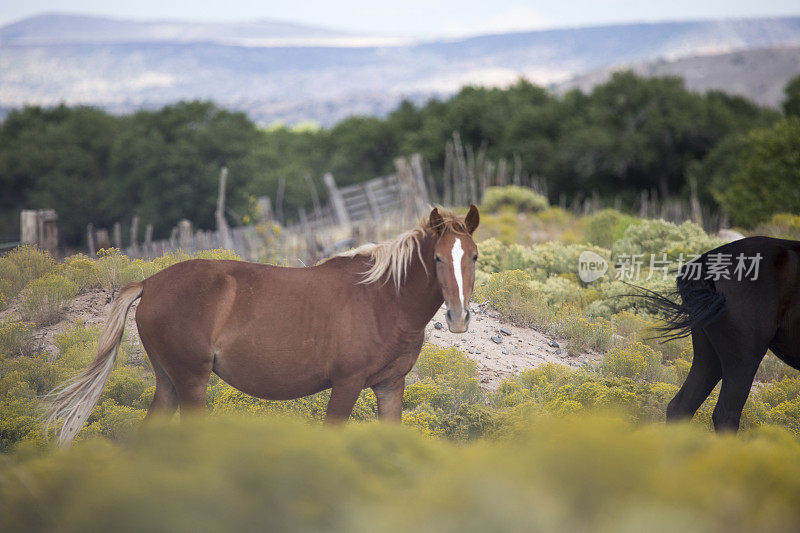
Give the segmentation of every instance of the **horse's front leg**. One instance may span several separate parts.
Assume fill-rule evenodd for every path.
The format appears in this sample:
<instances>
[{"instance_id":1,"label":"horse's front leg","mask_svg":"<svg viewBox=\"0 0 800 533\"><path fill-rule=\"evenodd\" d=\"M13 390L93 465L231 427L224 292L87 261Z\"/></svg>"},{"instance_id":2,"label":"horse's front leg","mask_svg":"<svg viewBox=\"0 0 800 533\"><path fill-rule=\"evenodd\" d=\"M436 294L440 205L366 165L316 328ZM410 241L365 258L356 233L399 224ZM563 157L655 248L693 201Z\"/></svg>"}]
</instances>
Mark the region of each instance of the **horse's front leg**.
<instances>
[{"instance_id":1,"label":"horse's front leg","mask_svg":"<svg viewBox=\"0 0 800 533\"><path fill-rule=\"evenodd\" d=\"M378 415L379 419L400 422L402 413L402 406L405 384L405 375L389 379L377 384L372 387L377 399Z\"/></svg>"},{"instance_id":2,"label":"horse's front leg","mask_svg":"<svg viewBox=\"0 0 800 533\"><path fill-rule=\"evenodd\" d=\"M334 382L332 386L331 395L327 406L325 422L329 424L345 421L348 419L364 386L363 378L344 381Z\"/></svg>"}]
</instances>

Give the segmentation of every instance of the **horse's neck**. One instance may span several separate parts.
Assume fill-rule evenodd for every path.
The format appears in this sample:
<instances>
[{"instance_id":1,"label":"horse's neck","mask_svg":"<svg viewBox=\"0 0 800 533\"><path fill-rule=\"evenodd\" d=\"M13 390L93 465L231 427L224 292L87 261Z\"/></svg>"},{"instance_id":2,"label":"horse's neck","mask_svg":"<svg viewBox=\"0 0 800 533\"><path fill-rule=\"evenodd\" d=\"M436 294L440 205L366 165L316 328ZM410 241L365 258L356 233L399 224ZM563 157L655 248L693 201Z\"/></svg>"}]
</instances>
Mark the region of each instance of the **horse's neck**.
<instances>
[{"instance_id":1,"label":"horse's neck","mask_svg":"<svg viewBox=\"0 0 800 533\"><path fill-rule=\"evenodd\" d=\"M400 286L399 292L396 296L405 324L414 329L422 330L433 317L444 301L438 284L433 256L434 238L426 235L420 242L420 253L415 251L409 263L406 275ZM391 290L395 290L392 285Z\"/></svg>"}]
</instances>

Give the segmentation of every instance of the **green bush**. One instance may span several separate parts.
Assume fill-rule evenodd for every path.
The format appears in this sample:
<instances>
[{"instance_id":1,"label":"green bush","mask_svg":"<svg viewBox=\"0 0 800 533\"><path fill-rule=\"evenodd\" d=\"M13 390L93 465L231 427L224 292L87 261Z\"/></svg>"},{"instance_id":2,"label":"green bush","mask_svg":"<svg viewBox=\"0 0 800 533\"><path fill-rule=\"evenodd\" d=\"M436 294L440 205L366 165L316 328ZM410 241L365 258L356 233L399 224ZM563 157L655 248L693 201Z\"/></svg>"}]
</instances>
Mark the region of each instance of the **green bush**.
<instances>
[{"instance_id":1,"label":"green bush","mask_svg":"<svg viewBox=\"0 0 800 533\"><path fill-rule=\"evenodd\" d=\"M135 280L135 278L129 269L130 261L128 257L124 255L116 248L98 250L98 257L96 264L100 286L106 289L115 290Z\"/></svg>"},{"instance_id":2,"label":"green bush","mask_svg":"<svg viewBox=\"0 0 800 533\"><path fill-rule=\"evenodd\" d=\"M761 363L755 377L755 380L761 382L780 381L787 377L795 377L800 376L800 371L791 367L779 359L769 350Z\"/></svg>"},{"instance_id":3,"label":"green bush","mask_svg":"<svg viewBox=\"0 0 800 533\"><path fill-rule=\"evenodd\" d=\"M0 322L0 355L12 356L25 355L30 355L33 350L35 342L32 331L33 324L22 322L8 321L6 322Z\"/></svg>"},{"instance_id":4,"label":"green bush","mask_svg":"<svg viewBox=\"0 0 800 533\"><path fill-rule=\"evenodd\" d=\"M556 415L583 414L602 412L611 412L625 417L632 422L643 423L663 420L666 406L678 390L677 386L671 383L653 382L621 376L613 373L602 374L589 369L573 370L567 367L550 363L529 371L523 372L501 384L491 402L499 408L496 418L495 428L498 434L508 434L515 422L535 413L548 413ZM705 424L710 428L710 419Z\"/></svg>"},{"instance_id":5,"label":"green bush","mask_svg":"<svg viewBox=\"0 0 800 533\"><path fill-rule=\"evenodd\" d=\"M612 248L615 242L623 237L624 233L631 225L638 224L641 220L633 216L621 213L614 209L604 209L584 219L584 233L586 241L597 246L608 249Z\"/></svg>"},{"instance_id":6,"label":"green bush","mask_svg":"<svg viewBox=\"0 0 800 533\"><path fill-rule=\"evenodd\" d=\"M320 421L324 419L328 401L330 397L330 389L305 397L283 401L264 400L250 396L234 388L221 380L217 380L208 390L207 401L213 412L226 414L235 413L245 413L259 415L270 415L278 414L298 416L308 420ZM375 419L377 412L377 403L373 392L367 388L360 394L350 418L356 421L365 421Z\"/></svg>"},{"instance_id":7,"label":"green bush","mask_svg":"<svg viewBox=\"0 0 800 533\"><path fill-rule=\"evenodd\" d=\"M426 403L451 415L460 409L464 404L474 404L482 399L482 393L477 377L476 363L464 355L461 351L456 348L443 349L432 345L425 345L422 349L415 368L415 376L420 379L423 385L431 385L436 393L427 397ZM414 383L410 387L413 395Z\"/></svg>"},{"instance_id":8,"label":"green bush","mask_svg":"<svg viewBox=\"0 0 800 533\"><path fill-rule=\"evenodd\" d=\"M657 260L662 259L662 254L666 253L668 259L677 260L682 253L687 261L694 254L700 254L721 245L723 241L705 233L701 227L688 220L679 226L663 220L643 220L638 224L629 226L625 231L622 238L615 242L612 248L613 257L617 259L622 255L632 256L638 254L645 254L644 261L649 267L651 253L655 255Z\"/></svg>"},{"instance_id":9,"label":"green bush","mask_svg":"<svg viewBox=\"0 0 800 533\"><path fill-rule=\"evenodd\" d=\"M674 339L668 342L662 342L658 328L663 322L659 319L626 310L612 316L612 320L616 334L622 337L624 343L637 342L643 343L661 354L664 361L673 361L680 359L691 361L693 348L691 337L686 337L679 339Z\"/></svg>"},{"instance_id":10,"label":"green bush","mask_svg":"<svg viewBox=\"0 0 800 533\"><path fill-rule=\"evenodd\" d=\"M521 270L530 275L532 279L544 282L553 276L566 276L577 282L579 257L585 251L591 251L609 261L611 253L605 249L594 246L588 246L584 244L566 244L556 241L535 244L531 246L523 246L515 244L505 245L495 239L489 239L479 244L480 259L478 264L478 268L488 273L494 273L509 270ZM607 276L613 276L614 272L612 267Z\"/></svg>"},{"instance_id":11,"label":"green bush","mask_svg":"<svg viewBox=\"0 0 800 533\"><path fill-rule=\"evenodd\" d=\"M50 272L55 266L55 262L50 254L33 246L23 245L14 249L4 256L0 257L0 299L6 303L20 292L29 282Z\"/></svg>"},{"instance_id":12,"label":"green bush","mask_svg":"<svg viewBox=\"0 0 800 533\"><path fill-rule=\"evenodd\" d=\"M484 284L475 288L474 300L480 302L488 300L494 308L506 319L515 324L543 329L548 327L553 316L544 295L535 292L531 286L531 279L526 273L517 270L493 273Z\"/></svg>"},{"instance_id":13,"label":"green bush","mask_svg":"<svg viewBox=\"0 0 800 533\"><path fill-rule=\"evenodd\" d=\"M46 439L41 427L42 397L56 386L84 370L94 356L100 327L86 327L81 323L75 323L56 336L57 357L47 353L30 353L22 357L5 357L0 352L0 452L7 452L24 441L43 445ZM152 395L153 378L151 373L124 365L132 346L124 338L118 357L118 363L110 376L108 385L101 398L102 404L95 409L89 419L89 426L79 434L79 440L99 435L118 438L134 425L123 420L141 420Z\"/></svg>"},{"instance_id":14,"label":"green bush","mask_svg":"<svg viewBox=\"0 0 800 533\"><path fill-rule=\"evenodd\" d=\"M599 284L592 284L603 296L592 300L587 307L587 316L609 318L613 315L627 310L655 316L663 316L663 311L644 298L638 290L620 280L613 280L609 281L603 281ZM646 274L637 280L630 281L639 287L663 294L669 294L675 290L675 280L673 276L669 276L664 280L659 273L648 280Z\"/></svg>"},{"instance_id":15,"label":"green bush","mask_svg":"<svg viewBox=\"0 0 800 533\"><path fill-rule=\"evenodd\" d=\"M739 169L725 189L716 192L715 197L735 223L747 227L753 227L768 220L774 213L800 213L800 194L796 185L800 182L800 117L787 117L770 127L751 131L746 149L742 155Z\"/></svg>"},{"instance_id":16,"label":"green bush","mask_svg":"<svg viewBox=\"0 0 800 533\"><path fill-rule=\"evenodd\" d=\"M102 287L101 271L98 265L98 261L93 260L82 254L77 254L66 258L59 266L59 272L65 277L76 284L80 291L84 291Z\"/></svg>"},{"instance_id":17,"label":"green bush","mask_svg":"<svg viewBox=\"0 0 800 533\"><path fill-rule=\"evenodd\" d=\"M23 319L33 322L39 326L48 326L61 320L64 315L64 308L70 300L78 294L78 286L73 282L63 276L56 274L48 274L29 283L24 289L20 303L19 311Z\"/></svg>"},{"instance_id":18,"label":"green bush","mask_svg":"<svg viewBox=\"0 0 800 533\"><path fill-rule=\"evenodd\" d=\"M100 403L94 410L87 426L81 433L81 439L89 439L97 437L103 437L115 441L121 441L135 434L139 429L145 416L145 410L118 404L114 400L108 399Z\"/></svg>"},{"instance_id":19,"label":"green bush","mask_svg":"<svg viewBox=\"0 0 800 533\"><path fill-rule=\"evenodd\" d=\"M566 338L568 342L566 348L570 355L577 355L590 349L596 351L605 351L611 344L613 333L613 326L607 321L603 319L590 320L585 317L581 309L566 305L557 310L549 328L550 332L555 335Z\"/></svg>"},{"instance_id":20,"label":"green bush","mask_svg":"<svg viewBox=\"0 0 800 533\"><path fill-rule=\"evenodd\" d=\"M542 281L554 275L567 275L578 281L578 268L580 255L585 251L590 251L599 255L607 260L611 258L607 249L579 244L565 244L555 241L532 245L530 251L531 262L527 270L533 278ZM613 275L613 269L606 276Z\"/></svg>"},{"instance_id":21,"label":"green bush","mask_svg":"<svg viewBox=\"0 0 800 533\"><path fill-rule=\"evenodd\" d=\"M101 397L101 401L105 398L112 400L118 405L140 409L146 409L149 405L149 400L146 404L142 402L143 396L149 385L149 381L140 369L122 365L117 368L111 375Z\"/></svg>"},{"instance_id":22,"label":"green bush","mask_svg":"<svg viewBox=\"0 0 800 533\"><path fill-rule=\"evenodd\" d=\"M479 253L479 259L477 267L480 270L487 273L495 273L510 270L525 270L531 266L532 260L530 248L515 244L507 245L496 239L491 238L478 243Z\"/></svg>"},{"instance_id":23,"label":"green bush","mask_svg":"<svg viewBox=\"0 0 800 533\"><path fill-rule=\"evenodd\" d=\"M58 381L58 372L46 354L32 354L21 357L10 357L0 354L0 453L8 453L22 439L35 439L39 435L41 414L39 398L51 390Z\"/></svg>"},{"instance_id":24,"label":"green bush","mask_svg":"<svg viewBox=\"0 0 800 533\"><path fill-rule=\"evenodd\" d=\"M548 278L543 282L535 280L531 282L531 286L535 292L545 296L550 307L557 307L565 305L569 305L575 307L582 307L597 296L596 291L583 289L571 276L553 276Z\"/></svg>"},{"instance_id":25,"label":"green bush","mask_svg":"<svg viewBox=\"0 0 800 533\"><path fill-rule=\"evenodd\" d=\"M612 375L631 379L639 381L676 383L678 377L662 364L662 355L650 347L635 341L629 344L617 346L604 355L600 368L601 373L605 375Z\"/></svg>"},{"instance_id":26,"label":"green bush","mask_svg":"<svg viewBox=\"0 0 800 533\"><path fill-rule=\"evenodd\" d=\"M753 230L753 234L758 235L764 235L779 238L794 240L800 240L800 215L787 213L776 213L766 222L759 225Z\"/></svg>"},{"instance_id":27,"label":"green bush","mask_svg":"<svg viewBox=\"0 0 800 533\"><path fill-rule=\"evenodd\" d=\"M519 212L535 213L547 209L549 205L547 198L539 194L528 188L513 185L502 187L488 187L484 194L481 207L485 211L491 213L497 212L504 207L510 207Z\"/></svg>"}]
</instances>

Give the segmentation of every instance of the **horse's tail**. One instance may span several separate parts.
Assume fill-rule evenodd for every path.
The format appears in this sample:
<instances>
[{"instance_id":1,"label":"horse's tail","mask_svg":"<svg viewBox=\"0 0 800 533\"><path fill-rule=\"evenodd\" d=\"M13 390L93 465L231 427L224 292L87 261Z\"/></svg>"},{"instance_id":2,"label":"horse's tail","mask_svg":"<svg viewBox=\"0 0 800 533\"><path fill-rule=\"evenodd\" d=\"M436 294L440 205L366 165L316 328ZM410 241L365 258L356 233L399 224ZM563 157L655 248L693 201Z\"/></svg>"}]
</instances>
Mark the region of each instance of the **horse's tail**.
<instances>
[{"instance_id":1,"label":"horse's tail","mask_svg":"<svg viewBox=\"0 0 800 533\"><path fill-rule=\"evenodd\" d=\"M693 329L711 324L721 316L725 309L725 296L716 290L714 282L703 275L702 265L699 270L690 270L685 265L681 270L676 281L676 290L671 294L665 295L640 287L636 287L641 291L640 296L645 297L653 307L666 315L663 326L656 328L664 342L690 335ZM695 261L703 261L701 257ZM676 301L679 296L680 302Z\"/></svg>"},{"instance_id":2,"label":"horse's tail","mask_svg":"<svg viewBox=\"0 0 800 533\"><path fill-rule=\"evenodd\" d=\"M99 338L97 353L91 364L84 372L62 384L47 395L47 407L45 413L45 427L48 428L55 424L57 441L62 446L69 445L88 418L98 401L104 387L113 368L124 330L126 317L130 306L141 297L144 285L140 281L127 285L122 289L113 303L107 322Z\"/></svg>"}]
</instances>

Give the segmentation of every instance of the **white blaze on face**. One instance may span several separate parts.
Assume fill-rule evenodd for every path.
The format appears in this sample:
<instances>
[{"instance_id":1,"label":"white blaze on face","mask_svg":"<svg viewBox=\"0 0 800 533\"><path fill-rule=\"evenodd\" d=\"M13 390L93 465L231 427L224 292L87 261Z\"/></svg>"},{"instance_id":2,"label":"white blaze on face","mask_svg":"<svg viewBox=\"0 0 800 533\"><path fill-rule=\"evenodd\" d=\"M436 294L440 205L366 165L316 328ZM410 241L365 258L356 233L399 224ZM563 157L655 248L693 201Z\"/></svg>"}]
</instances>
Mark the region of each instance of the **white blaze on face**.
<instances>
[{"instance_id":1,"label":"white blaze on face","mask_svg":"<svg viewBox=\"0 0 800 533\"><path fill-rule=\"evenodd\" d=\"M464 253L461 244L461 239L456 237L452 250L452 259L455 278L458 286L459 296L462 308L463 310L464 304L463 278L462 267L462 260Z\"/></svg>"}]
</instances>

